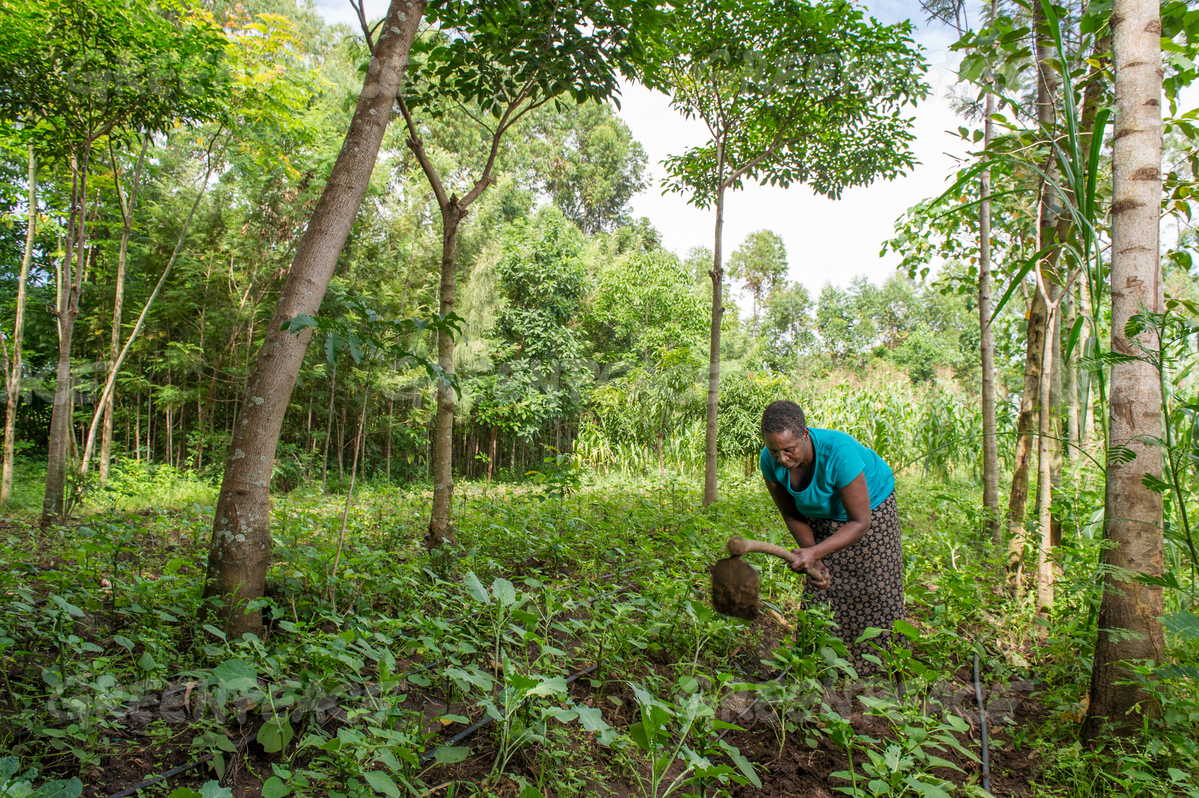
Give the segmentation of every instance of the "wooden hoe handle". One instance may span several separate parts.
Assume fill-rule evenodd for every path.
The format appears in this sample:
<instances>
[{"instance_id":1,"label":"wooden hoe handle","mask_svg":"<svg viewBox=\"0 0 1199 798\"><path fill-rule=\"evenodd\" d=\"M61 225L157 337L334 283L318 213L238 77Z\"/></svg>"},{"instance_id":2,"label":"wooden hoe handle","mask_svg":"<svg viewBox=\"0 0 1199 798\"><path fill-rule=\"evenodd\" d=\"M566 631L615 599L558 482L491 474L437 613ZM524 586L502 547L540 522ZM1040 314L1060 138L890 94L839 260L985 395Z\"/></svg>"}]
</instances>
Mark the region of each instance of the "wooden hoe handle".
<instances>
[{"instance_id":1,"label":"wooden hoe handle","mask_svg":"<svg viewBox=\"0 0 1199 798\"><path fill-rule=\"evenodd\" d=\"M780 558L791 564L796 558L792 551L781 546L772 543L738 537L731 537L727 543L727 550L731 556L741 556L748 553L760 553L769 554Z\"/></svg>"}]
</instances>

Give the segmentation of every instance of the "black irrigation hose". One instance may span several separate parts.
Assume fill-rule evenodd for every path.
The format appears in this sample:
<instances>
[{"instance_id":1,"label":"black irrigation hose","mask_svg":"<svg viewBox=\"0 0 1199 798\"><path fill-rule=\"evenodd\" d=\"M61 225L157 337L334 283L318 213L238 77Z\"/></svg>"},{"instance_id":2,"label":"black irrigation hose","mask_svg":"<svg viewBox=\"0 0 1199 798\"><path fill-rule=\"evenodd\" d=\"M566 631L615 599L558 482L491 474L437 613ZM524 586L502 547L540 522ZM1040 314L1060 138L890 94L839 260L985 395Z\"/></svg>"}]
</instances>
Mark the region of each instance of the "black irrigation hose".
<instances>
[{"instance_id":1,"label":"black irrigation hose","mask_svg":"<svg viewBox=\"0 0 1199 798\"><path fill-rule=\"evenodd\" d=\"M980 681L980 659L977 651L974 655L974 665L973 670L976 699L979 708L980 716L981 742L981 773L983 788L986 792L991 793L990 778L989 748L986 711L984 706Z\"/></svg>"},{"instance_id":2,"label":"black irrigation hose","mask_svg":"<svg viewBox=\"0 0 1199 798\"><path fill-rule=\"evenodd\" d=\"M477 731L493 722L494 718L489 715L456 735L443 745L451 746L471 736ZM599 664L594 664L573 674L565 680L569 684L580 678L597 670ZM434 758L437 749L423 753L419 758L419 762L423 764Z\"/></svg>"}]
</instances>

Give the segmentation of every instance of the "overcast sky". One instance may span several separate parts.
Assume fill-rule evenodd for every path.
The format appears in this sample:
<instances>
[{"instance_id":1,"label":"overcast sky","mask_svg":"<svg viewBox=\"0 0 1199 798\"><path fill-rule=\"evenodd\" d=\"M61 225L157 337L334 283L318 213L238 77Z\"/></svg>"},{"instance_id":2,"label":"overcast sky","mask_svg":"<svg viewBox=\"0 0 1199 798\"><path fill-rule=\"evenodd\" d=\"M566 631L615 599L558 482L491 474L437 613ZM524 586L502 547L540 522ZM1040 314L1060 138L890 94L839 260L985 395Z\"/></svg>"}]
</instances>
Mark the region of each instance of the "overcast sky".
<instances>
[{"instance_id":1,"label":"overcast sky","mask_svg":"<svg viewBox=\"0 0 1199 798\"><path fill-rule=\"evenodd\" d=\"M791 278L803 283L815 296L828 281L843 287L860 273L879 283L893 273L899 260L895 255L879 258L883 242L892 236L894 221L919 200L940 194L968 147L953 131L960 125L945 97L955 82L955 58L948 48L957 36L938 24L926 24L917 0L870 0L864 5L883 24L910 18L917 24L916 41L924 47L933 95L915 109L915 152L920 164L903 178L846 191L839 202L819 197L801 185L786 189L751 186L727 196L724 238L726 254L734 249L754 230L770 229L782 236L787 248ZM692 247L712 245L714 213L691 208L682 195L661 196L662 159L707 140L702 123L690 122L671 109L666 96L627 84L622 90L620 114L648 153L652 186L632 201L634 216L647 216L662 233L664 245L683 257ZM358 25L348 0L316 0L317 9L328 20ZM386 11L387 0L366 0L367 18L376 19Z\"/></svg>"}]
</instances>

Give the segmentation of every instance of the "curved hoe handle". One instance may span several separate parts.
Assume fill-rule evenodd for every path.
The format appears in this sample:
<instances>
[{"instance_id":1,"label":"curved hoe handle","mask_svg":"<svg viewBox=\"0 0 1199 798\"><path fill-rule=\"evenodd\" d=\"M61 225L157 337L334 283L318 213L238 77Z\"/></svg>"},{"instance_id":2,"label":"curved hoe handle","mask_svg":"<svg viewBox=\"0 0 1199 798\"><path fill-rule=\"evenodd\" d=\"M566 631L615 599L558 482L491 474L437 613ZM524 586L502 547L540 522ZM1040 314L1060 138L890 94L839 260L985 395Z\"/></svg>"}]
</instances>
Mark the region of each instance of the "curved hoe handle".
<instances>
[{"instance_id":1,"label":"curved hoe handle","mask_svg":"<svg viewBox=\"0 0 1199 798\"><path fill-rule=\"evenodd\" d=\"M726 547L731 556L741 556L748 553L761 553L773 555L793 564L797 557L790 550L778 545L768 542L736 537L731 537L728 541Z\"/></svg>"}]
</instances>

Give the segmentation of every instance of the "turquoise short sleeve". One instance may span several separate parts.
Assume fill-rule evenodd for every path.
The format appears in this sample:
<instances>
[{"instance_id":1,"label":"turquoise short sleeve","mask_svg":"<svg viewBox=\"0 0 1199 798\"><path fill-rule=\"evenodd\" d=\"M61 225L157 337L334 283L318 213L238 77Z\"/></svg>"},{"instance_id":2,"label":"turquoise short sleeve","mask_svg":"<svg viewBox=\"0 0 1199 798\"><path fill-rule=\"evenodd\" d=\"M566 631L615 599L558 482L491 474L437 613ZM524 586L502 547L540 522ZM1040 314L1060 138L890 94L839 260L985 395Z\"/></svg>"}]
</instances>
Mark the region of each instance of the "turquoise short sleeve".
<instances>
[{"instance_id":1,"label":"turquoise short sleeve","mask_svg":"<svg viewBox=\"0 0 1199 798\"><path fill-rule=\"evenodd\" d=\"M830 485L837 490L843 489L865 471L865 465L860 456L850 447L839 447L832 450L829 466Z\"/></svg>"}]
</instances>

